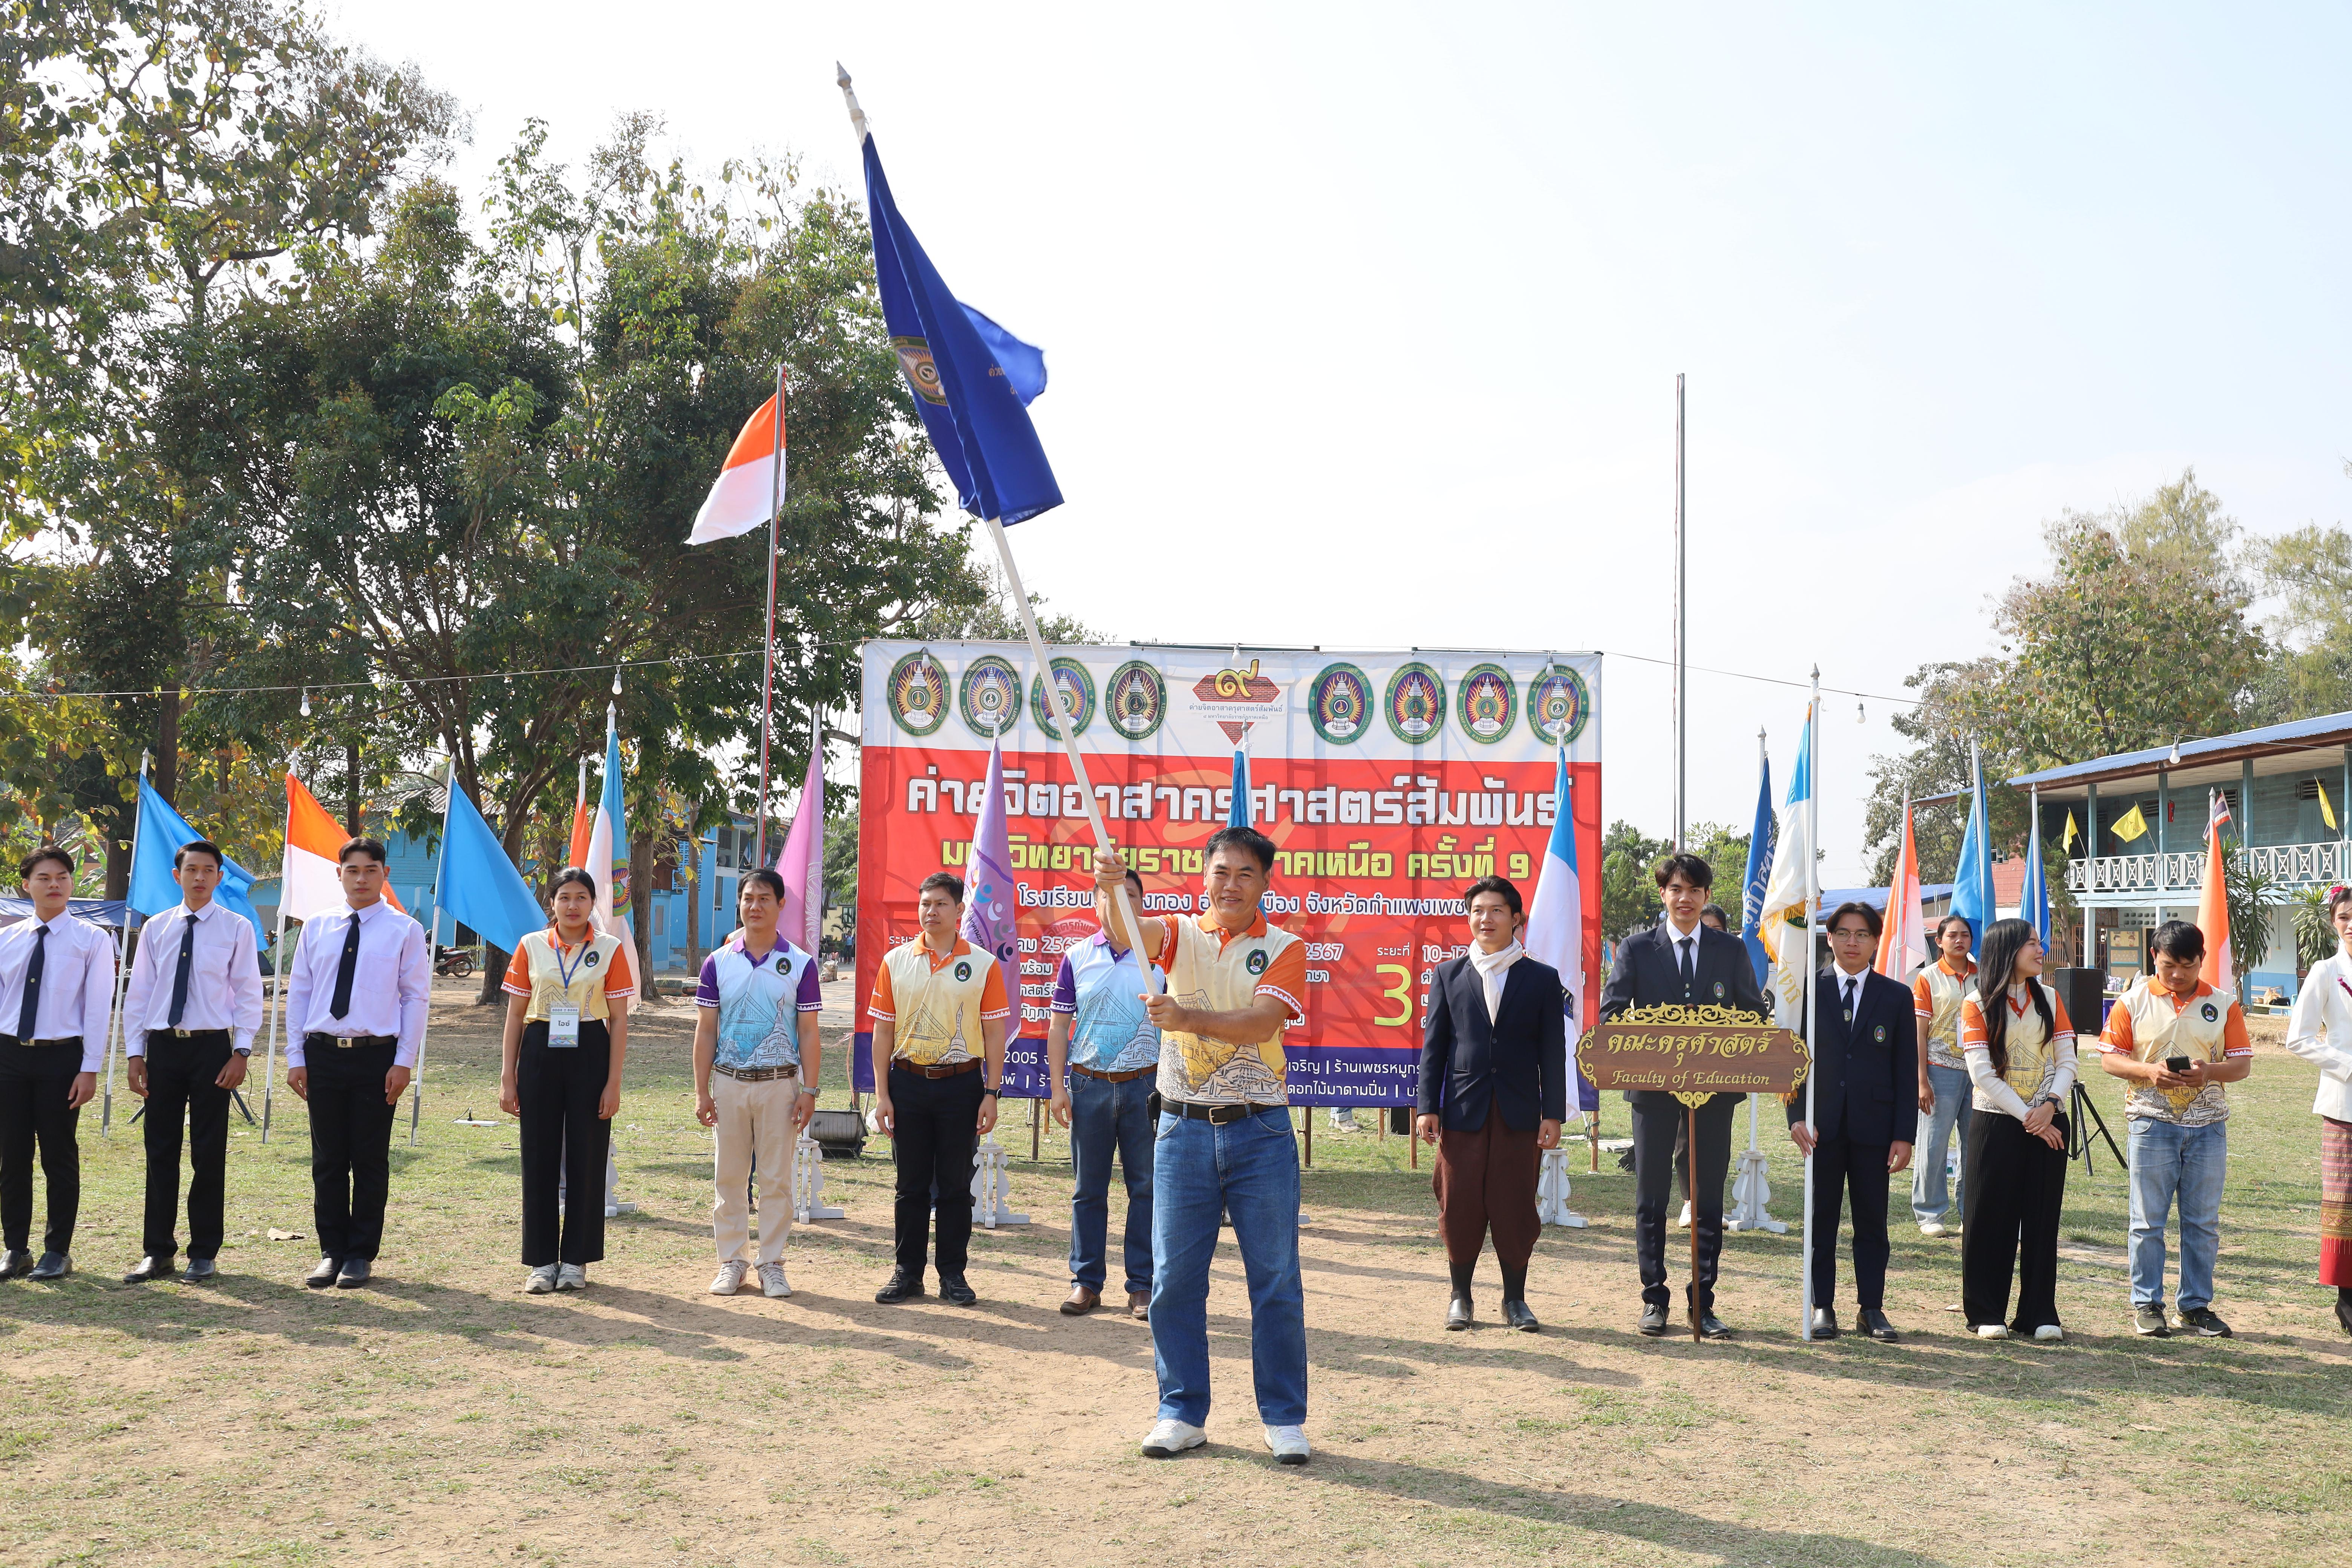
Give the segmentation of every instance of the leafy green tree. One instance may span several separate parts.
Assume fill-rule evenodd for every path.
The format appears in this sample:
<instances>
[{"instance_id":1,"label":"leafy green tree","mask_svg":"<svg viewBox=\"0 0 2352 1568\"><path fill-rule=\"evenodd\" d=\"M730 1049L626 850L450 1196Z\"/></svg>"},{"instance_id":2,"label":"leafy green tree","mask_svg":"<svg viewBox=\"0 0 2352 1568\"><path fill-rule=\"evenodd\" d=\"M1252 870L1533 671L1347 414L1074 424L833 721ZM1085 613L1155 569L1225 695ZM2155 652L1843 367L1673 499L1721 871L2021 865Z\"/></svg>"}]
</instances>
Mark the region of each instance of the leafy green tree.
<instances>
[{"instance_id":1,"label":"leafy green tree","mask_svg":"<svg viewBox=\"0 0 2352 1568\"><path fill-rule=\"evenodd\" d=\"M1612 942L1654 921L1663 909L1653 878L1653 867L1672 848L1668 840L1650 838L1629 822L1612 822L1602 837L1602 929L1605 938Z\"/></svg>"}]
</instances>

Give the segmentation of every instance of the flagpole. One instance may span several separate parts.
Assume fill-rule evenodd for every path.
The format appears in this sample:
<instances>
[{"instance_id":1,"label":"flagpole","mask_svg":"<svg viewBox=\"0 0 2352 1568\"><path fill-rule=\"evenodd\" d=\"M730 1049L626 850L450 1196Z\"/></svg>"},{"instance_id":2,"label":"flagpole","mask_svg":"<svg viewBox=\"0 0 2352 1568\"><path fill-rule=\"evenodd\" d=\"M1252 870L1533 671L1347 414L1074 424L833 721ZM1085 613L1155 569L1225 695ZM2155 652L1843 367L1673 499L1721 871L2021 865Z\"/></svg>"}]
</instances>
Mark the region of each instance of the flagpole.
<instances>
[{"instance_id":1,"label":"flagpole","mask_svg":"<svg viewBox=\"0 0 2352 1568\"><path fill-rule=\"evenodd\" d=\"M105 1057L104 1084L101 1109L101 1134L110 1135L111 1092L118 1037L122 1037L127 1051L127 1037L123 1036L122 1003L127 983L130 957L131 884L126 883L122 920L118 930L118 961L114 996L110 1011ZM143 798L135 816L130 869L135 874L144 816ZM139 778L142 786L147 781L151 753L142 750Z\"/></svg>"},{"instance_id":2,"label":"flagpole","mask_svg":"<svg viewBox=\"0 0 2352 1568\"><path fill-rule=\"evenodd\" d=\"M1687 621L1685 468L1685 375L1677 373L1675 460L1675 517L1674 662L1672 688L1674 774L1674 848L1676 853L1686 851L1686 625Z\"/></svg>"},{"instance_id":3,"label":"flagpole","mask_svg":"<svg viewBox=\"0 0 2352 1568\"><path fill-rule=\"evenodd\" d=\"M260 1134L261 1142L268 1143L271 1122L279 1015L287 980L284 952L287 885L285 852L282 848L279 898L271 955L274 984L270 992L268 1043L265 1056L264 1108Z\"/></svg>"},{"instance_id":4,"label":"flagpole","mask_svg":"<svg viewBox=\"0 0 2352 1568\"><path fill-rule=\"evenodd\" d=\"M417 1056L412 1079L412 1109L409 1146L416 1147L421 1112L421 1088L422 1068L430 1016L431 954L436 937L446 879L446 865L449 837L450 816L457 787L453 755L449 760L445 781L445 807L434 882L433 927L428 938L427 1004L425 1024L420 1032Z\"/></svg>"},{"instance_id":5,"label":"flagpole","mask_svg":"<svg viewBox=\"0 0 2352 1568\"><path fill-rule=\"evenodd\" d=\"M755 865L768 866L765 851L770 775L778 537L784 460L784 404L786 385L785 366L779 362L773 405L773 464L772 469L772 505L768 526L766 602L757 826L755 830Z\"/></svg>"},{"instance_id":6,"label":"flagpole","mask_svg":"<svg viewBox=\"0 0 2352 1568\"><path fill-rule=\"evenodd\" d=\"M1811 672L1811 699L1807 716L1807 745L1810 769L1806 805L1808 861L1805 869L1806 908L1806 947L1804 958L1803 1030L1810 1052L1816 1028L1814 996L1819 895L1818 881L1818 806L1822 775L1819 737L1819 671L1816 664ZM1803 1279L1801 1338L1810 1342L1814 1304L1811 1263L1816 1242L1814 1195L1817 1152L1805 1159L1802 1225ZM1818 1072L1809 1068L1806 1078L1806 1123L1809 1135L1816 1135L1815 1098Z\"/></svg>"}]
</instances>

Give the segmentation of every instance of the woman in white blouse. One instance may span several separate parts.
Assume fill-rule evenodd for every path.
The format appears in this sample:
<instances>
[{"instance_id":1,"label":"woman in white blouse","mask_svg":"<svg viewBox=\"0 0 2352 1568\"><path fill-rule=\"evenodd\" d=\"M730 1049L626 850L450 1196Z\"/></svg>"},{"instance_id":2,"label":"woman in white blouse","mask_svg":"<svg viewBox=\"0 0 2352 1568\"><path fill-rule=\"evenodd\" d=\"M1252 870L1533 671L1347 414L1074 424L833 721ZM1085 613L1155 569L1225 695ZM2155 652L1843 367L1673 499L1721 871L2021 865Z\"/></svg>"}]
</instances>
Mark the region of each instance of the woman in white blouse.
<instances>
[{"instance_id":1,"label":"woman in white blouse","mask_svg":"<svg viewBox=\"0 0 2352 1568\"><path fill-rule=\"evenodd\" d=\"M2352 890L2339 885L2329 890L2328 911L2339 941L2338 952L2311 966L2299 990L2286 1041L2288 1048L2321 1068L2314 1110L2323 1120L2319 1282L2337 1287L2336 1319L2348 1335L2352 1333Z\"/></svg>"}]
</instances>

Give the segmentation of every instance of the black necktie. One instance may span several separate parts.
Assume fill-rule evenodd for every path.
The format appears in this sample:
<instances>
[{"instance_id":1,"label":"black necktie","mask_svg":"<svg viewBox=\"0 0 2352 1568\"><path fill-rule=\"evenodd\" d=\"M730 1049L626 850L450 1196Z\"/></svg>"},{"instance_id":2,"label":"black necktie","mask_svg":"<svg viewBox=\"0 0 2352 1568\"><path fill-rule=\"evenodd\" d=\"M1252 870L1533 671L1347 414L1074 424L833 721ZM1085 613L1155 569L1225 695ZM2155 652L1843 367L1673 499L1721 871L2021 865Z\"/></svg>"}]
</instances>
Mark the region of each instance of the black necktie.
<instances>
[{"instance_id":1,"label":"black necktie","mask_svg":"<svg viewBox=\"0 0 2352 1568\"><path fill-rule=\"evenodd\" d=\"M1853 1020L1858 977L1849 976L1845 982L1845 992L1843 1012L1844 1022L1850 1029Z\"/></svg>"},{"instance_id":2,"label":"black necktie","mask_svg":"<svg viewBox=\"0 0 2352 1568\"><path fill-rule=\"evenodd\" d=\"M1687 993L1695 982L1694 949L1695 938L1686 936L1679 939L1681 953L1680 963L1681 975Z\"/></svg>"},{"instance_id":3,"label":"black necktie","mask_svg":"<svg viewBox=\"0 0 2352 1568\"><path fill-rule=\"evenodd\" d=\"M37 931L35 948L25 974L17 1031L18 1040L27 1043L34 1039L38 1010L39 988L45 967L46 939L50 928L44 923Z\"/></svg>"},{"instance_id":4,"label":"black necktie","mask_svg":"<svg viewBox=\"0 0 2352 1568\"><path fill-rule=\"evenodd\" d=\"M331 1004L331 1016L339 1020L344 1017L349 1010L361 939L361 922L355 911L349 918L346 935L338 962L335 984Z\"/></svg>"},{"instance_id":5,"label":"black necktie","mask_svg":"<svg viewBox=\"0 0 2352 1568\"><path fill-rule=\"evenodd\" d=\"M192 915L184 920L183 932L173 980L168 1026L176 1028L181 1026L185 1011L191 972L194 942L197 927L197 920Z\"/></svg>"}]
</instances>

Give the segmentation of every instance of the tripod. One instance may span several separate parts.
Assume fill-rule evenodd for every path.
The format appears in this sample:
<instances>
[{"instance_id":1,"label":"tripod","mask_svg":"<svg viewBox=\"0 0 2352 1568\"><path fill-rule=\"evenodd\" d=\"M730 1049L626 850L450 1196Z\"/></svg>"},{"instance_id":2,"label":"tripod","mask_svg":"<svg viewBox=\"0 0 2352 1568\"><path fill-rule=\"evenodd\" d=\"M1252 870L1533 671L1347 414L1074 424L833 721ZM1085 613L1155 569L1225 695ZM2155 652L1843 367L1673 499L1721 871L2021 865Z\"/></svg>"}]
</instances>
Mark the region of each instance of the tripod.
<instances>
[{"instance_id":1,"label":"tripod","mask_svg":"<svg viewBox=\"0 0 2352 1568\"><path fill-rule=\"evenodd\" d=\"M2084 1162L2086 1174L2093 1173L2091 1131L2095 1125L2099 1138L2105 1141L2119 1165L2128 1169L2128 1162L2118 1147L2081 1082L2077 1080L2072 1087L2068 1146L2065 1152L2069 1161L2079 1158Z\"/></svg>"}]
</instances>

